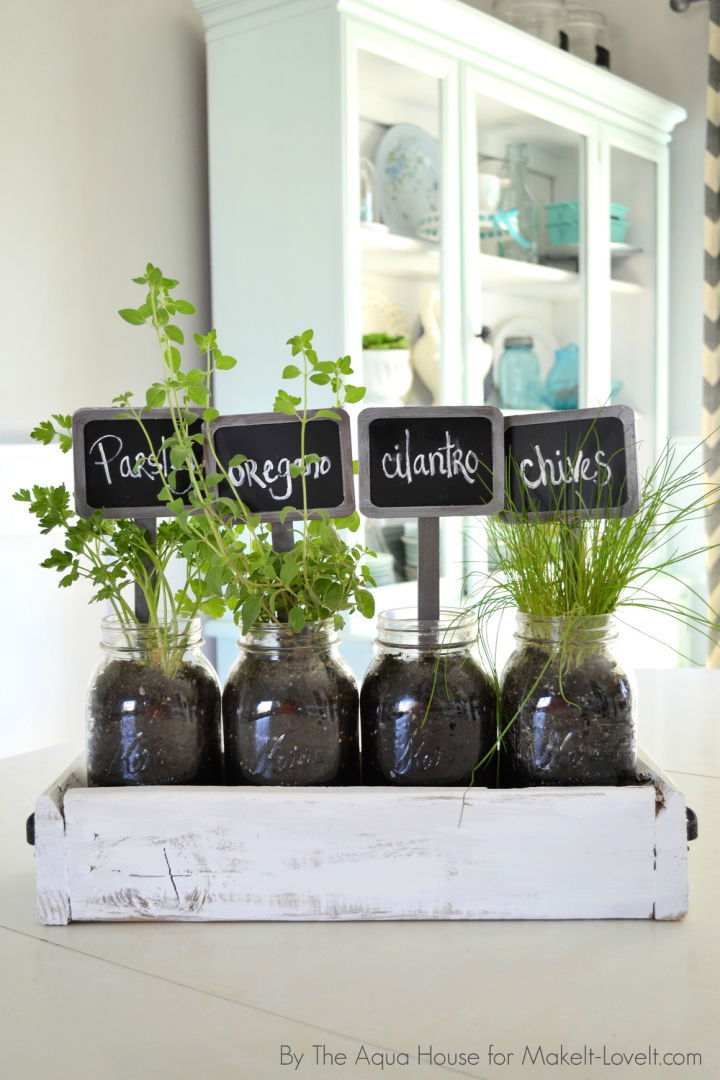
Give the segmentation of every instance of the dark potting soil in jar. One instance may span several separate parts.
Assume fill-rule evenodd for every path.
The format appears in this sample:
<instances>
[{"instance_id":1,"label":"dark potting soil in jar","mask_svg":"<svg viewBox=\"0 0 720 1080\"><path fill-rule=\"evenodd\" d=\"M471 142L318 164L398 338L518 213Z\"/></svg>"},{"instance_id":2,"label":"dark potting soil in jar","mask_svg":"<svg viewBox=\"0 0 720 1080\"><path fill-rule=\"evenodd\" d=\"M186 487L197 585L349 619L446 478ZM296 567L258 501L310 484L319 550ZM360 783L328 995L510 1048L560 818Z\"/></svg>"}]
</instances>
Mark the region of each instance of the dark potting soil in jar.
<instances>
[{"instance_id":1,"label":"dark potting soil in jar","mask_svg":"<svg viewBox=\"0 0 720 1080\"><path fill-rule=\"evenodd\" d=\"M180 784L215 784L223 782L221 735L220 692L214 672L192 662L181 661L174 674L167 674L161 667L131 659L110 659L99 671L90 688L87 706L88 783L93 786Z\"/></svg>"},{"instance_id":2,"label":"dark potting soil in jar","mask_svg":"<svg viewBox=\"0 0 720 1080\"><path fill-rule=\"evenodd\" d=\"M336 633L324 623L295 634L287 627L256 628L241 643L241 653L228 678L223 694L223 714L227 783L235 784L288 785L350 785L359 783L358 691L353 677L335 652Z\"/></svg>"},{"instance_id":3,"label":"dark potting soil in jar","mask_svg":"<svg viewBox=\"0 0 720 1080\"><path fill-rule=\"evenodd\" d=\"M496 737L495 696L491 683L472 656L429 652L411 656L386 651L377 656L368 670L361 690L362 775L364 784L429 785L470 785L491 786L494 782L495 764L493 758L473 775L474 768L492 747Z\"/></svg>"},{"instance_id":4,"label":"dark potting soil in jar","mask_svg":"<svg viewBox=\"0 0 720 1080\"><path fill-rule=\"evenodd\" d=\"M501 718L504 726L519 711L506 736L503 754L503 781L505 785L613 785L627 782L635 778L636 755L633 693L628 678L610 653L583 651L574 662L572 656L562 664L562 680L560 676L560 659L555 655L548 665L549 649L525 642L511 657L503 676L501 692Z\"/></svg>"}]
</instances>

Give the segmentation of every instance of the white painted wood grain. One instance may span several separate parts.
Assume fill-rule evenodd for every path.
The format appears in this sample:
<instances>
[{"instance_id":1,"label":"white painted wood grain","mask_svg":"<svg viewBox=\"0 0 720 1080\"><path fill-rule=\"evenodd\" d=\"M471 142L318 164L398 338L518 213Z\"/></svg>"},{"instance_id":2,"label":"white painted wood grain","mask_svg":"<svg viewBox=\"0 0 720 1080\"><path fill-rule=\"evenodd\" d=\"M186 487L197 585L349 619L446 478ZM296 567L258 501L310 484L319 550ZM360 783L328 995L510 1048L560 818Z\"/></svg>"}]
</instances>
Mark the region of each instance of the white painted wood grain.
<instances>
[{"instance_id":1,"label":"white painted wood grain","mask_svg":"<svg viewBox=\"0 0 720 1080\"><path fill-rule=\"evenodd\" d=\"M688 908L688 853L687 826L684 797L672 782L647 755L643 755L641 767L652 777L656 790L656 821L655 862L656 896L653 916L658 920L676 920L684 917Z\"/></svg>"},{"instance_id":2,"label":"white painted wood grain","mask_svg":"<svg viewBox=\"0 0 720 1080\"><path fill-rule=\"evenodd\" d=\"M155 919L166 920L243 920L680 918L688 906L684 799L656 765L643 758L640 765L649 782L620 788L455 789L187 787L87 788L76 765L39 799L38 916L42 921Z\"/></svg>"},{"instance_id":3,"label":"white painted wood grain","mask_svg":"<svg viewBox=\"0 0 720 1080\"><path fill-rule=\"evenodd\" d=\"M72 791L66 798L69 885L74 919L406 919L651 917L654 900L655 792L651 787L549 791L472 791L465 796L444 790L209 789Z\"/></svg>"},{"instance_id":4,"label":"white painted wood grain","mask_svg":"<svg viewBox=\"0 0 720 1080\"><path fill-rule=\"evenodd\" d=\"M87 784L84 760L81 756L37 799L35 811L36 910L38 921L51 925L65 925L71 921L71 914L66 860L65 825L63 814L63 803L65 794L70 787Z\"/></svg>"}]
</instances>

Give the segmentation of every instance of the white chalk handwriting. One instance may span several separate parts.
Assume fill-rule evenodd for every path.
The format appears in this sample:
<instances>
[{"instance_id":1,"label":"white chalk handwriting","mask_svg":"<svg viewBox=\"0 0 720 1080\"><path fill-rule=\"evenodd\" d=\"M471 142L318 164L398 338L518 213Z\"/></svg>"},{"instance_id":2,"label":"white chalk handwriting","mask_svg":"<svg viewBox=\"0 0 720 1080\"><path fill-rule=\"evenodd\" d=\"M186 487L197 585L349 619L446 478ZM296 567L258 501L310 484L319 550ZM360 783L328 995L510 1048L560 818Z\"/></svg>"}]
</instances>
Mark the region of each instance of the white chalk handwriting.
<instances>
[{"instance_id":1,"label":"white chalk handwriting","mask_svg":"<svg viewBox=\"0 0 720 1080\"><path fill-rule=\"evenodd\" d=\"M535 456L522 459L519 466L520 474L525 485L532 490L542 487L566 485L583 481L594 482L599 487L603 487L610 483L612 476L612 469L606 461L606 452L600 449L593 455L587 455L582 448L577 451L574 459L569 455L563 456L560 450L555 450L554 456L545 456L538 444L533 447Z\"/></svg>"},{"instance_id":2,"label":"white chalk handwriting","mask_svg":"<svg viewBox=\"0 0 720 1080\"><path fill-rule=\"evenodd\" d=\"M453 440L448 429L444 434L444 441L434 450L417 453L412 450L410 430L406 428L403 439L395 445L393 451L384 453L381 459L382 472L387 479L399 479L410 485L418 477L430 477L441 476L448 479L458 477L471 485L476 483L481 460L473 450L464 450L459 443Z\"/></svg>"},{"instance_id":3,"label":"white chalk handwriting","mask_svg":"<svg viewBox=\"0 0 720 1080\"><path fill-rule=\"evenodd\" d=\"M252 488L255 484L258 488L266 489L273 500L280 502L290 499L294 478L290 473L291 466L301 467L302 459L289 460L286 456L276 461L270 459L260 462L250 458L228 469L228 476L234 488ZM331 471L332 463L330 457L324 456L317 461L305 465L305 476L311 480L325 476Z\"/></svg>"},{"instance_id":4,"label":"white chalk handwriting","mask_svg":"<svg viewBox=\"0 0 720 1080\"><path fill-rule=\"evenodd\" d=\"M114 434L106 434L95 440L89 448L89 462L100 469L108 486L121 480L155 479L162 475L167 479L171 473L175 473L176 486L168 485L173 493L179 496L186 494L191 487L189 477L184 487L177 486L178 478L183 474L175 471L169 461L166 449L161 449L157 455L139 452L135 454L124 452L123 438Z\"/></svg>"}]
</instances>

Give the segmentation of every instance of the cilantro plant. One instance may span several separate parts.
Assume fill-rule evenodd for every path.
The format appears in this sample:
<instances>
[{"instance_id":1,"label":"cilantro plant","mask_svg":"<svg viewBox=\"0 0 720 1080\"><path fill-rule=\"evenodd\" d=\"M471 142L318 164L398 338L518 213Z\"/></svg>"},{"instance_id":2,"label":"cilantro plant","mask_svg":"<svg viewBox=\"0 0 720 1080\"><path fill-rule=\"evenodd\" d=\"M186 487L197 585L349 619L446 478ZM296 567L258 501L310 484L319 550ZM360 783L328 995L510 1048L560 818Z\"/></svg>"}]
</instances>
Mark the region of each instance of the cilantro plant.
<instances>
[{"instance_id":1,"label":"cilantro plant","mask_svg":"<svg viewBox=\"0 0 720 1080\"><path fill-rule=\"evenodd\" d=\"M297 418L300 424L300 458L288 468L292 477L300 477L302 498L298 536L291 550L278 553L272 545L272 530L242 502L226 470L244 462L239 455L224 467L215 456L213 470L206 474L198 466L194 446L205 443L205 433L192 433L199 412L203 420L210 423L219 413L210 404L212 379L235 365L236 360L220 351L215 330L194 337L202 358L199 366L183 371L180 348L186 340L174 317L193 313L191 306L172 297L178 283L149 263L145 275L133 280L147 289L141 306L118 312L131 325L151 325L157 340L162 364L161 377L148 388L144 407L136 408L128 392L114 400L141 424L147 408L168 407L175 432L163 445L175 470L187 470L191 481L188 507L173 495L174 473L164 478L160 498L168 503L183 539L181 549L186 558L205 566L207 588L215 600L219 595L244 633L258 623L287 624L297 633L307 624L332 618L337 629L343 626L347 614L357 610L367 617L373 615L372 577L364 560L371 552L346 537L359 529L359 515L333 520L327 512L311 519L308 512L306 472L319 458L306 452L307 429L314 419L307 414L310 384L329 388L335 408L360 401L366 390L345 381L352 372L350 357L321 362L312 346L313 332L309 330L289 340L293 361L283 370L283 379L294 386L299 379L301 390L278 389L273 410ZM318 417L337 417L332 407L318 411ZM217 498L217 488L222 482L225 494ZM293 508L283 510L283 523ZM187 602L181 592L179 603Z\"/></svg>"}]
</instances>

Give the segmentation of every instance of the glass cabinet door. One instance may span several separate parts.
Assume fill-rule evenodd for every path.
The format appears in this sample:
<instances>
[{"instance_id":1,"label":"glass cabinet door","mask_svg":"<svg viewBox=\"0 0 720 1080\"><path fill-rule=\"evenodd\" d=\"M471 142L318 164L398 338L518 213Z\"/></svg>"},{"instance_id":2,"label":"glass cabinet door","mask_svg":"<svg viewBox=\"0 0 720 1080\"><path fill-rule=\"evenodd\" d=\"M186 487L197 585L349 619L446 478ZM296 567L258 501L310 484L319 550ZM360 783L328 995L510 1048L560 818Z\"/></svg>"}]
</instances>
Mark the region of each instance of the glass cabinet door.
<instances>
[{"instance_id":1,"label":"glass cabinet door","mask_svg":"<svg viewBox=\"0 0 720 1080\"><path fill-rule=\"evenodd\" d=\"M355 56L357 105L355 199L351 235L357 238L352 261L357 278L355 294L361 298L351 339L362 343L362 374L367 393L362 405L401 409L408 405L458 404L462 401L459 338L460 289L447 289L447 282L459 279L458 174L456 68L440 57L387 37L370 41L360 38ZM418 519L394 519L366 521L366 542L378 555L373 571L378 585L390 585L417 579ZM441 566L451 590L458 591L460 542L457 524L444 519L441 530ZM414 603L410 586L406 602Z\"/></svg>"},{"instance_id":2,"label":"glass cabinet door","mask_svg":"<svg viewBox=\"0 0 720 1080\"><path fill-rule=\"evenodd\" d=\"M577 408L583 404L586 325L584 309L587 206L584 194L586 139L582 133L491 94L485 87L486 80L471 76L463 216L466 277L466 392L469 400L496 404L508 413Z\"/></svg>"},{"instance_id":3,"label":"glass cabinet door","mask_svg":"<svg viewBox=\"0 0 720 1080\"><path fill-rule=\"evenodd\" d=\"M658 318L658 295L663 286L658 277L661 261L658 257L659 168L655 161L612 145L609 154L611 300L611 395L613 400L630 406L635 412L639 467L643 474L661 450L667 436L667 346Z\"/></svg>"}]
</instances>

